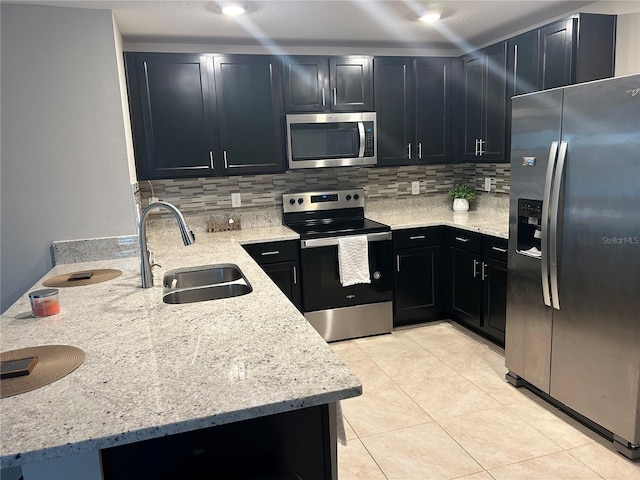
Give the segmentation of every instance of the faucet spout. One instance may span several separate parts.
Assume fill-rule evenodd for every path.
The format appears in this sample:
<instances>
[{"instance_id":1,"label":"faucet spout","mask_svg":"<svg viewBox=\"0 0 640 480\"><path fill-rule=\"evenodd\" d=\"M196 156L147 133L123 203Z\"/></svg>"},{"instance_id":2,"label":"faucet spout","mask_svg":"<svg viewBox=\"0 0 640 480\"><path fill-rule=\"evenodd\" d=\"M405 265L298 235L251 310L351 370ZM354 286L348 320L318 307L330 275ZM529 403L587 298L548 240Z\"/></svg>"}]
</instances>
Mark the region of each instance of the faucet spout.
<instances>
[{"instance_id":1,"label":"faucet spout","mask_svg":"<svg viewBox=\"0 0 640 480\"><path fill-rule=\"evenodd\" d=\"M195 237L192 231L188 227L184 218L180 211L173 205L167 202L155 202L150 204L143 210L140 221L139 234L139 243L141 259L141 276L142 288L149 288L154 286L153 282L152 267L150 259L150 253L148 249L148 243L146 233L146 222L149 212L155 207L162 207L170 211L176 218L179 228L182 240L185 246L195 243Z\"/></svg>"}]
</instances>

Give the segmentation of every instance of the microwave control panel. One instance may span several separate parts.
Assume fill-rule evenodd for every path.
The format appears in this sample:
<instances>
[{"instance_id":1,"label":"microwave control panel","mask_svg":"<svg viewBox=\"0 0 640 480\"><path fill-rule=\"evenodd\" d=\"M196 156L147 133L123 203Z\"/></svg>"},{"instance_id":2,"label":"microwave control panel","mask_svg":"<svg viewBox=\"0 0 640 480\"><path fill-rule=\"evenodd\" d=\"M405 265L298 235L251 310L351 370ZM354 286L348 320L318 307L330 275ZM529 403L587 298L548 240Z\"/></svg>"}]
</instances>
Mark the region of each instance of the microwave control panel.
<instances>
[{"instance_id":1,"label":"microwave control panel","mask_svg":"<svg viewBox=\"0 0 640 480\"><path fill-rule=\"evenodd\" d=\"M375 155L374 148L374 144L375 140L374 135L374 127L373 122L364 122L365 126L365 144L364 157L371 157Z\"/></svg>"}]
</instances>

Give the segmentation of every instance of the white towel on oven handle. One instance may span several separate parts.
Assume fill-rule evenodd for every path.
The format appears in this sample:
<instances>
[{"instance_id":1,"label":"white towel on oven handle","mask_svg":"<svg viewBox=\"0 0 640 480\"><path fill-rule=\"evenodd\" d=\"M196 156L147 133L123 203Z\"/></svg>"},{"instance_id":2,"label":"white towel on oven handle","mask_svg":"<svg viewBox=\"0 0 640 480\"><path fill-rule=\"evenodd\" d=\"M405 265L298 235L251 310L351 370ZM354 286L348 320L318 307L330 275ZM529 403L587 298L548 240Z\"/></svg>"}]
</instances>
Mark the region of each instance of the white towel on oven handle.
<instances>
[{"instance_id":1,"label":"white towel on oven handle","mask_svg":"<svg viewBox=\"0 0 640 480\"><path fill-rule=\"evenodd\" d=\"M371 283L369 266L368 251L368 241L366 235L357 235L353 236L338 237L338 257L340 280L343 287L364 283Z\"/></svg>"}]
</instances>

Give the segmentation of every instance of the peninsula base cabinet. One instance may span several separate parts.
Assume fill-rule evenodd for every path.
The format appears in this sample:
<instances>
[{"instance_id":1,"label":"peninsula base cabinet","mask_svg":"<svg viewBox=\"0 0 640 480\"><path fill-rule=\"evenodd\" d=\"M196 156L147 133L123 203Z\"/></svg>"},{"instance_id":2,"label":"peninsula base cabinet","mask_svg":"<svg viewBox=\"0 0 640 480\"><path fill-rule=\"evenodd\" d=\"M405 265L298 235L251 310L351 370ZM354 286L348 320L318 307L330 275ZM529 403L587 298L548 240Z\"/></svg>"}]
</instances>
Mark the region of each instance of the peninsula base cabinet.
<instances>
[{"instance_id":1,"label":"peninsula base cabinet","mask_svg":"<svg viewBox=\"0 0 640 480\"><path fill-rule=\"evenodd\" d=\"M453 319L489 338L499 344L504 346L504 336L506 320L507 257L507 240L457 229L447 229L445 236L448 247L447 255L447 265L444 276L447 284L447 307Z\"/></svg>"},{"instance_id":2,"label":"peninsula base cabinet","mask_svg":"<svg viewBox=\"0 0 640 480\"><path fill-rule=\"evenodd\" d=\"M182 479L199 480L219 478L244 480L273 479L337 480L337 441L335 404L326 404L257 418L164 437L102 450L101 454L104 480L167 480Z\"/></svg>"},{"instance_id":3,"label":"peninsula base cabinet","mask_svg":"<svg viewBox=\"0 0 640 480\"><path fill-rule=\"evenodd\" d=\"M394 327L441 319L443 316L440 287L440 227L427 227L393 231L393 238L395 266L394 275Z\"/></svg>"},{"instance_id":4,"label":"peninsula base cabinet","mask_svg":"<svg viewBox=\"0 0 640 480\"><path fill-rule=\"evenodd\" d=\"M301 289L299 277L300 268L299 263L298 241L292 240L287 241L271 242L245 245L243 247L260 266L271 279L298 309L302 311Z\"/></svg>"}]
</instances>

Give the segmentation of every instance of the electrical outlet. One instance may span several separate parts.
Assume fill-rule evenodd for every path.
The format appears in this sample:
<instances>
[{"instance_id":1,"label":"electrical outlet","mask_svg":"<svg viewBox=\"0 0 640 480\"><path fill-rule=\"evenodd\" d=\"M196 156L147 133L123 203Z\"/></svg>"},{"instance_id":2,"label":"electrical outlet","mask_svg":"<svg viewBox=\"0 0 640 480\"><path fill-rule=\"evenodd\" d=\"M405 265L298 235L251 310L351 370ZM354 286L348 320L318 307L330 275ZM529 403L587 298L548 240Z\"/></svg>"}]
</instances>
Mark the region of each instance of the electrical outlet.
<instances>
[{"instance_id":1,"label":"electrical outlet","mask_svg":"<svg viewBox=\"0 0 640 480\"><path fill-rule=\"evenodd\" d=\"M492 179L489 177L485 177L484 182L484 188L486 192L490 192L491 190L492 183Z\"/></svg>"},{"instance_id":2,"label":"electrical outlet","mask_svg":"<svg viewBox=\"0 0 640 480\"><path fill-rule=\"evenodd\" d=\"M412 195L418 195L420 192L420 182L418 181L412 181L411 186L411 191Z\"/></svg>"},{"instance_id":3,"label":"electrical outlet","mask_svg":"<svg viewBox=\"0 0 640 480\"><path fill-rule=\"evenodd\" d=\"M232 193L231 195L232 207L241 207L241 194L239 193Z\"/></svg>"}]
</instances>

